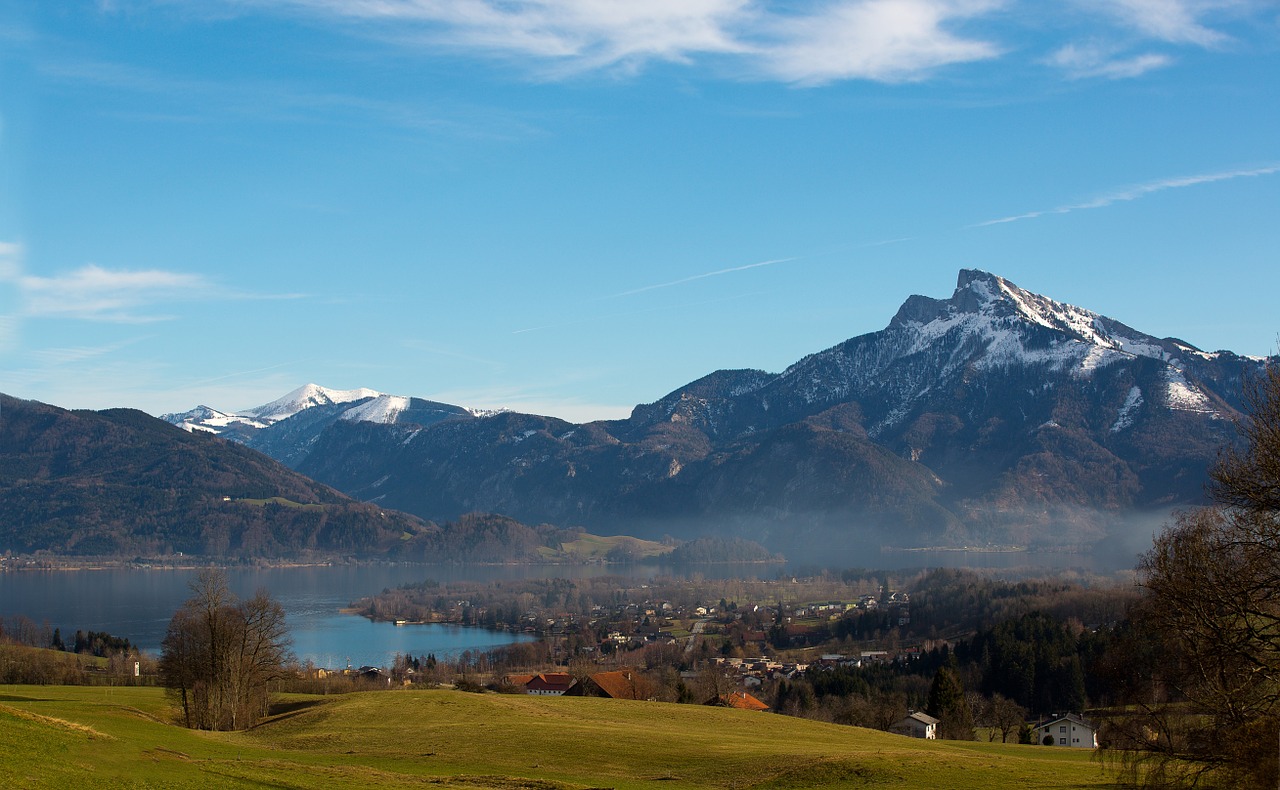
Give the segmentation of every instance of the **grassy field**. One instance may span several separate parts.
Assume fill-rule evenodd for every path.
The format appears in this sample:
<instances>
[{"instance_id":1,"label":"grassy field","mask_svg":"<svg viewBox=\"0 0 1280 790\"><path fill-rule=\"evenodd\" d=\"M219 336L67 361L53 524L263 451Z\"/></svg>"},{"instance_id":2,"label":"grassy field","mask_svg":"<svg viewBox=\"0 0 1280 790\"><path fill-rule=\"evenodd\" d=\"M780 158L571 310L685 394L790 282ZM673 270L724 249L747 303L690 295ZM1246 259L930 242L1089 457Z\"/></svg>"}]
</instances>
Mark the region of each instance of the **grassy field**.
<instances>
[{"instance_id":1,"label":"grassy field","mask_svg":"<svg viewBox=\"0 0 1280 790\"><path fill-rule=\"evenodd\" d=\"M448 690L376 692L327 697L292 696L272 720L243 733L192 732L168 723L174 714L160 689L0 685L0 785L7 787L137 787L420 788L424 787L549 790L560 788L755 788L762 790L829 788L1083 789L1111 786L1088 752L1032 746L918 741L879 732L730 709L593 699L469 694Z\"/></svg>"},{"instance_id":2,"label":"grassy field","mask_svg":"<svg viewBox=\"0 0 1280 790\"><path fill-rule=\"evenodd\" d=\"M672 548L661 543L633 538L626 536L599 536L583 532L577 540L563 542L561 551L547 548L541 553L548 559L570 559L574 561L603 561L613 549L626 545L640 557L655 557L670 553Z\"/></svg>"}]
</instances>

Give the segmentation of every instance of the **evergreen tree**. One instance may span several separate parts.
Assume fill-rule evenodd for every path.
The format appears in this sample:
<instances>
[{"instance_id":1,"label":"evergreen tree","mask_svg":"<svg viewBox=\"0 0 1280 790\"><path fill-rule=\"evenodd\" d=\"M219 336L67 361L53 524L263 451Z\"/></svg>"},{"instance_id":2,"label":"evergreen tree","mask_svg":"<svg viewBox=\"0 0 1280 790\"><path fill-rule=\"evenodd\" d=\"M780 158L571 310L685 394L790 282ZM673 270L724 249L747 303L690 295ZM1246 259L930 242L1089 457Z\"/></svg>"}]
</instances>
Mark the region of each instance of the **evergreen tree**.
<instances>
[{"instance_id":1,"label":"evergreen tree","mask_svg":"<svg viewBox=\"0 0 1280 790\"><path fill-rule=\"evenodd\" d=\"M930 688L925 712L940 720L940 737L944 739L959 740L975 740L973 717L961 683L952 668L943 666L935 675Z\"/></svg>"}]
</instances>

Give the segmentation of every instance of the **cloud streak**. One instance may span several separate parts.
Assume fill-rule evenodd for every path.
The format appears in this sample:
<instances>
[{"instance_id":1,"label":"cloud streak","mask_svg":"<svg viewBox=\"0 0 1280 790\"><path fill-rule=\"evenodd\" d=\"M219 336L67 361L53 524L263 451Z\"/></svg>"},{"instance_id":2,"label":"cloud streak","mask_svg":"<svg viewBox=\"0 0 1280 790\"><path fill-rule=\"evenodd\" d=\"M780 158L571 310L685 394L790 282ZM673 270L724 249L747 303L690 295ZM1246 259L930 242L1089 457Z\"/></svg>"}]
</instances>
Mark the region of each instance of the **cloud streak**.
<instances>
[{"instance_id":1,"label":"cloud streak","mask_svg":"<svg viewBox=\"0 0 1280 790\"><path fill-rule=\"evenodd\" d=\"M967 227L974 228L1004 224L1051 215L1067 214L1076 211L1102 208L1121 202L1133 201L1158 192L1241 178L1266 176L1280 172L1280 164L1258 168L1227 171L1164 179L1150 182L1108 193L1088 201L1061 206L1056 208L1029 212L981 222Z\"/></svg>"},{"instance_id":2,"label":"cloud streak","mask_svg":"<svg viewBox=\"0 0 1280 790\"><path fill-rule=\"evenodd\" d=\"M617 293L603 298L618 298L660 289L672 287L704 279L799 260L795 257L787 257L788 258L773 259L750 264L726 268L685 277L677 280L645 286Z\"/></svg>"},{"instance_id":3,"label":"cloud streak","mask_svg":"<svg viewBox=\"0 0 1280 790\"><path fill-rule=\"evenodd\" d=\"M1148 53L1130 56L1119 56L1114 49L1095 45L1082 45L1068 44L1051 55L1045 63L1063 71L1071 79L1103 78L1108 79L1125 79L1134 78L1151 71L1173 65L1174 59L1166 54Z\"/></svg>"}]
</instances>

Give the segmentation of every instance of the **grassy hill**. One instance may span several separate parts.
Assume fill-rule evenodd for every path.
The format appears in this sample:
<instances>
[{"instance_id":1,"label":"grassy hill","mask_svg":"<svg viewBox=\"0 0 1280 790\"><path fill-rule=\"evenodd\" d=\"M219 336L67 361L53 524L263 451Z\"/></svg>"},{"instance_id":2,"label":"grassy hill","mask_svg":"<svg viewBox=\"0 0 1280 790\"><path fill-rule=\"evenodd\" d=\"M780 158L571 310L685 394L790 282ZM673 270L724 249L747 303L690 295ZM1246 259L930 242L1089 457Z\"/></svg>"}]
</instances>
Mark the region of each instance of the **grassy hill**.
<instances>
[{"instance_id":1,"label":"grassy hill","mask_svg":"<svg viewBox=\"0 0 1280 790\"><path fill-rule=\"evenodd\" d=\"M440 691L375 692L332 697L292 696L280 714L253 730L241 733L190 732L167 723L172 712L160 689L0 685L0 777L6 787L135 786L194 787L423 787L554 790L560 788L756 788L760 790L854 787L896 788L1069 789L1111 786L1088 752L1032 746L920 741L878 732L731 709L584 698L539 698Z\"/></svg>"}]
</instances>

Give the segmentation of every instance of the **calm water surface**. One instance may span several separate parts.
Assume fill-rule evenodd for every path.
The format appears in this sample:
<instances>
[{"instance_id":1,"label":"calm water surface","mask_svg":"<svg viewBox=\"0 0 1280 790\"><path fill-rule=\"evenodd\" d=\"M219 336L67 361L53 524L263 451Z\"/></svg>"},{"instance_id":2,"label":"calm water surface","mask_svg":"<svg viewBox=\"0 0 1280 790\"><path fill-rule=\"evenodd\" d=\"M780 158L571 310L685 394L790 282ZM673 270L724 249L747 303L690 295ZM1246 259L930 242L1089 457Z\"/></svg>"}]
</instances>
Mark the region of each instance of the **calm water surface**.
<instances>
[{"instance_id":1,"label":"calm water surface","mask_svg":"<svg viewBox=\"0 0 1280 790\"><path fill-rule=\"evenodd\" d=\"M442 581L465 579L479 580L579 573L604 569L572 568L373 566L335 566L327 567L231 569L227 573L232 592L243 598L265 588L284 608L298 659L309 659L320 666L389 665L395 653L453 655L466 650L486 649L529 639L524 635L443 625L395 626L339 611L356 600L394 586L430 578ZM157 654L172 613L190 596L189 585L197 570L107 570L0 573L0 616L22 616L60 628L68 636L77 629L103 631L128 638L142 649Z\"/></svg>"},{"instance_id":2,"label":"calm water surface","mask_svg":"<svg viewBox=\"0 0 1280 790\"><path fill-rule=\"evenodd\" d=\"M444 625L395 626L340 612L353 601L402 584L431 579L443 582L557 577L582 578L603 575L695 574L706 577L773 577L781 573L804 573L803 565L706 566L682 571L650 566L345 566L233 569L227 571L232 592L244 598L263 588L284 607L297 656L325 667L389 665L395 654L453 656L465 650L482 650L529 639L526 635ZM65 639L77 629L103 631L127 638L142 649L157 654L171 616L190 595L189 584L198 571L109 569L88 571L18 572L0 573L0 617L23 615L37 622L61 628ZM923 567L961 567L1048 572L1072 569L1106 572L1133 565L1127 556L1119 563L1087 555L1014 553L916 552L878 552L827 558L846 567L876 567L890 570Z\"/></svg>"}]
</instances>

